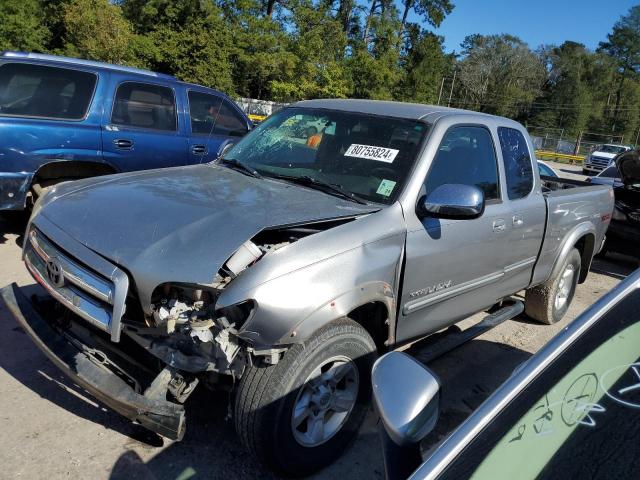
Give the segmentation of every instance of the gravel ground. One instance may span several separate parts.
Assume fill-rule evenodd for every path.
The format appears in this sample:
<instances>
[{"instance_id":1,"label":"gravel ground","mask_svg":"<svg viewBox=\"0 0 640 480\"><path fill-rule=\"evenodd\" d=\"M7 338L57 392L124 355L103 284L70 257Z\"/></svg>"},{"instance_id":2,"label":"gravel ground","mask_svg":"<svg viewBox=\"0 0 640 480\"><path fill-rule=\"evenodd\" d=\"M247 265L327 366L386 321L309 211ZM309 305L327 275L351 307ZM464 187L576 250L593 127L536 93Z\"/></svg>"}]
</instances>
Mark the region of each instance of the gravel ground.
<instances>
[{"instance_id":1,"label":"gravel ground","mask_svg":"<svg viewBox=\"0 0 640 480\"><path fill-rule=\"evenodd\" d=\"M0 389L3 407L0 416L0 450L1 478L57 479L71 478L115 479L272 478L247 455L235 437L232 424L225 420L227 399L201 390L190 399L191 411L185 440L177 443L164 440L127 421L96 402L61 374L38 350L4 310L0 310ZM440 377L443 385L443 413L437 429L426 441L427 446L449 433L501 383L508 377L517 365L534 353L568 323L637 266L637 261L612 255L605 260L596 260L586 283L578 287L576 297L565 319L554 326L537 325L522 316L501 325L430 364ZM370 413L358 439L338 461L312 478L382 478L383 474L374 416ZM34 292L38 289L20 261L23 223L0 219L0 287L14 281ZM580 177L578 168L551 163L561 175ZM477 316L462 323L466 327L481 317Z\"/></svg>"}]
</instances>

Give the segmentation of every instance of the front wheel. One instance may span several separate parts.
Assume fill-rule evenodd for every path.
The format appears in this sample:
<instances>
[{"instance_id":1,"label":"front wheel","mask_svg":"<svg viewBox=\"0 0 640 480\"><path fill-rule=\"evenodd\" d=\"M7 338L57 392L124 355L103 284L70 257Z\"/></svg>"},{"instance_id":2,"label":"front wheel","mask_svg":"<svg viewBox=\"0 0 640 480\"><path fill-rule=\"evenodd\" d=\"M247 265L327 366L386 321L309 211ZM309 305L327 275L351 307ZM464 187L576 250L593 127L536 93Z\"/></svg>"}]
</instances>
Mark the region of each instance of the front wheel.
<instances>
[{"instance_id":1,"label":"front wheel","mask_svg":"<svg viewBox=\"0 0 640 480\"><path fill-rule=\"evenodd\" d=\"M581 266L581 259L579 251L574 248L565 260L558 274L543 284L527 289L525 295L525 311L528 316L542 323L549 324L553 324L561 320L566 313L572 301L580 274Z\"/></svg>"},{"instance_id":2,"label":"front wheel","mask_svg":"<svg viewBox=\"0 0 640 480\"><path fill-rule=\"evenodd\" d=\"M370 373L376 354L375 343L364 328L350 319L340 319L320 329L302 344L293 346L275 366L249 366L241 379L235 402L235 426L242 442L259 460L277 473L288 476L306 475L327 465L340 455L351 440L355 437L367 411L371 393Z\"/></svg>"}]
</instances>

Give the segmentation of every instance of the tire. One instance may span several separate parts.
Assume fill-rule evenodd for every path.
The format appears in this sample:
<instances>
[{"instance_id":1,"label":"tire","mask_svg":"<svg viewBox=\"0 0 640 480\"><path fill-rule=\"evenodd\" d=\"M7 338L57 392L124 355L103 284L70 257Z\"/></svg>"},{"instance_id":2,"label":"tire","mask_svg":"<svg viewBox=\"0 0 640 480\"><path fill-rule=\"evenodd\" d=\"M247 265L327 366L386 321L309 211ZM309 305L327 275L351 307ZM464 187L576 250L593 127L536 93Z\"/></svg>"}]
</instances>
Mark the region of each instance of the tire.
<instances>
[{"instance_id":1,"label":"tire","mask_svg":"<svg viewBox=\"0 0 640 480\"><path fill-rule=\"evenodd\" d=\"M276 365L247 367L241 380L235 397L235 428L244 446L269 468L281 475L290 476L300 476L307 475L329 464L343 453L348 444L354 439L369 407L371 393L370 372L376 356L376 346L368 332L356 322L345 318L333 322L320 329L303 343L293 346ZM321 378L329 377L332 372L346 372L334 388L341 393L334 398L349 398L345 405L322 410L319 406L321 402L333 405L333 396L328 401L324 383L316 382L316 403L308 396L312 389L310 380L327 361L325 368L332 367ZM317 409L319 412L299 416L304 419L296 429L293 416L295 404L299 407L296 411L300 413ZM310 427L318 423L317 418L325 418L326 425L323 431L327 438L316 435L320 430ZM338 413L330 409L343 409ZM317 436L320 442L310 439ZM301 408L306 403L307 407Z\"/></svg>"},{"instance_id":2,"label":"tire","mask_svg":"<svg viewBox=\"0 0 640 480\"><path fill-rule=\"evenodd\" d=\"M581 258L578 250L573 248L565 260L558 274L543 284L527 289L525 295L525 313L533 319L541 323L548 324L552 324L556 323L562 319L566 313L572 301L580 274L581 264Z\"/></svg>"},{"instance_id":3,"label":"tire","mask_svg":"<svg viewBox=\"0 0 640 480\"><path fill-rule=\"evenodd\" d=\"M582 174L588 176L592 173L588 170L583 168L582 170Z\"/></svg>"}]
</instances>

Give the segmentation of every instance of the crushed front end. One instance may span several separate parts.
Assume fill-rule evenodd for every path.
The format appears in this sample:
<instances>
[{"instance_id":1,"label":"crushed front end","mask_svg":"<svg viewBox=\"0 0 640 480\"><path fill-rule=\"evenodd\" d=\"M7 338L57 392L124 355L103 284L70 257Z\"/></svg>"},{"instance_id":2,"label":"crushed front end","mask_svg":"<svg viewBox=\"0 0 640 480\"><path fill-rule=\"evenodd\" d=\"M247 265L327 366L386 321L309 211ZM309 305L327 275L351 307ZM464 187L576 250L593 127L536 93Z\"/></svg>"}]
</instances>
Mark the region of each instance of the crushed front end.
<instances>
[{"instance_id":1,"label":"crushed front end","mask_svg":"<svg viewBox=\"0 0 640 480\"><path fill-rule=\"evenodd\" d=\"M285 349L255 349L250 340L244 338L240 329L251 317L257 306L250 300L216 310L216 301L225 288L244 270L263 257L287 245L296 238L284 241L278 233L277 242L261 241L258 245L248 240L226 261L209 285L165 283L156 288L146 309L141 305L127 272L71 237L44 216L39 216L28 228L23 251L25 266L49 295L26 298L15 284L1 291L2 301L39 348L70 378L104 403L123 415L168 438L181 439L185 428L184 403L199 383L229 391L247 367L255 362L276 363Z\"/></svg>"},{"instance_id":2,"label":"crushed front end","mask_svg":"<svg viewBox=\"0 0 640 480\"><path fill-rule=\"evenodd\" d=\"M2 302L33 341L64 373L98 399L121 414L168 438L181 440L185 427L185 412L183 404L202 379L208 385L220 384L225 388L241 375L249 359L246 346L238 337L236 325L251 314L252 306L250 302L217 312L214 307L218 293L231 279L232 273L204 289L165 284L157 289L151 314L145 315L137 304L127 273L68 236L43 216L28 227L23 254L26 267L48 294L28 299L15 284L1 290Z\"/></svg>"}]
</instances>

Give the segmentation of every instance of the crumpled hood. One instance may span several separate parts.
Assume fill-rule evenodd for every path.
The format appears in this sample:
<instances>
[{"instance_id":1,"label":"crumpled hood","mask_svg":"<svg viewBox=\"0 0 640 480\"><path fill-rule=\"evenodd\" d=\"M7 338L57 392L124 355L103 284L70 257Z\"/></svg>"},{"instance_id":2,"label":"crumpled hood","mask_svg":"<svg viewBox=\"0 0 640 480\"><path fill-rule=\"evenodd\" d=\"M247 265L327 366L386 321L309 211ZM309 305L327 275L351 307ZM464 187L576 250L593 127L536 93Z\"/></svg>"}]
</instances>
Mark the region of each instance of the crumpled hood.
<instances>
[{"instance_id":1,"label":"crumpled hood","mask_svg":"<svg viewBox=\"0 0 640 480\"><path fill-rule=\"evenodd\" d=\"M623 182L627 186L636 186L640 185L640 150L631 150L626 152L625 152L616 157L615 162Z\"/></svg>"},{"instance_id":2,"label":"crumpled hood","mask_svg":"<svg viewBox=\"0 0 640 480\"><path fill-rule=\"evenodd\" d=\"M116 175L61 185L42 209L40 213L81 243L127 270L132 276L143 304L150 299L153 289L161 283L175 282L210 284L219 269L241 244L265 228L308 222L331 218L352 216L378 210L376 206L361 205L302 187L268 179L256 179L225 167L209 164Z\"/></svg>"}]
</instances>

